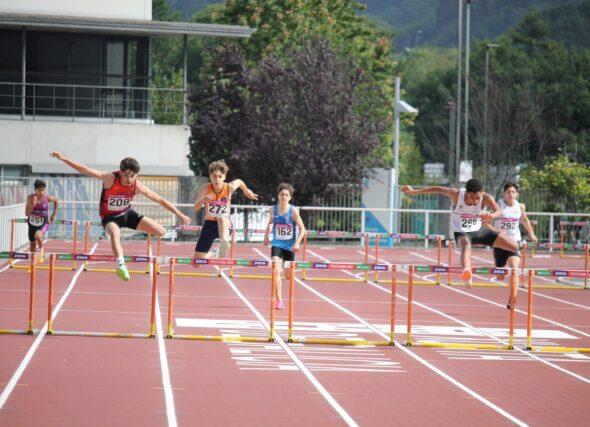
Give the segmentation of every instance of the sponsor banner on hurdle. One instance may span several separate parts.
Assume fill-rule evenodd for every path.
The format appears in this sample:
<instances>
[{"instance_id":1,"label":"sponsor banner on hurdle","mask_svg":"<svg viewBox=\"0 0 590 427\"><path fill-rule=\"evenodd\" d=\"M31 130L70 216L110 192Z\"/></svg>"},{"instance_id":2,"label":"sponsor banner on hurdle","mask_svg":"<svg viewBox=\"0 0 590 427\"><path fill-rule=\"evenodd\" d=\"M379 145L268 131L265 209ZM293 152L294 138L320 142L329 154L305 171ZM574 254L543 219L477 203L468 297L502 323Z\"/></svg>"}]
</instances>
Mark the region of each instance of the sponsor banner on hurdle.
<instances>
[{"instance_id":1,"label":"sponsor banner on hurdle","mask_svg":"<svg viewBox=\"0 0 590 427\"><path fill-rule=\"evenodd\" d=\"M190 265L192 264L201 265L233 266L256 267L266 267L271 265L271 261L261 260L231 259L211 259L189 258L174 258L177 264ZM166 258L166 260L170 260L172 258Z\"/></svg>"},{"instance_id":2,"label":"sponsor banner on hurdle","mask_svg":"<svg viewBox=\"0 0 590 427\"><path fill-rule=\"evenodd\" d=\"M29 259L30 257L29 253L21 253L17 252L3 251L5 252L0 252L0 258L5 259L10 259L8 258L17 259Z\"/></svg>"},{"instance_id":3,"label":"sponsor banner on hurdle","mask_svg":"<svg viewBox=\"0 0 590 427\"><path fill-rule=\"evenodd\" d=\"M311 269L324 270L344 270L367 271L391 271L391 266L386 264L373 264L361 263L357 264L351 263L334 263L318 262L300 261L291 262L295 265L295 268Z\"/></svg>"},{"instance_id":4,"label":"sponsor banner on hurdle","mask_svg":"<svg viewBox=\"0 0 590 427\"><path fill-rule=\"evenodd\" d=\"M575 277L586 278L590 277L590 271L582 270L574 270L570 271L566 270L548 270L534 270L534 274L537 276L548 277Z\"/></svg>"}]
</instances>

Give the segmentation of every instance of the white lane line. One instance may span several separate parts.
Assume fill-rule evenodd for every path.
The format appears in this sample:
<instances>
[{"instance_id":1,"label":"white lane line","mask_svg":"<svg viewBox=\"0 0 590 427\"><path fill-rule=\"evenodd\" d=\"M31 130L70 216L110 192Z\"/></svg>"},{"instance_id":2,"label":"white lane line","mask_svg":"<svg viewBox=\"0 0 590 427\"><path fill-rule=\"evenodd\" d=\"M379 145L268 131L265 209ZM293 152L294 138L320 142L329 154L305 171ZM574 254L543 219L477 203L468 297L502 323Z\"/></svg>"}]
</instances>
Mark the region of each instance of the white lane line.
<instances>
[{"instance_id":1,"label":"white lane line","mask_svg":"<svg viewBox=\"0 0 590 427\"><path fill-rule=\"evenodd\" d=\"M0 410L2 409L33 357L39 346L46 335L48 324L46 321L43 327L16 370L7 384L0 396ZM52 316L52 320L54 320L73 289L79 276L83 271L83 266L80 266L76 272L66 290L53 310ZM89 253L92 254L96 247L96 243Z\"/></svg>"},{"instance_id":2,"label":"white lane line","mask_svg":"<svg viewBox=\"0 0 590 427\"><path fill-rule=\"evenodd\" d=\"M169 427L178 427L173 393L172 389L170 373L164 338L163 326L161 316L159 299L156 292L156 337L158 345L160 365L161 366L162 382L165 398L166 412L168 424ZM150 279L153 280L153 270L150 266Z\"/></svg>"},{"instance_id":3,"label":"white lane line","mask_svg":"<svg viewBox=\"0 0 590 427\"><path fill-rule=\"evenodd\" d=\"M533 313L532 317L560 327L576 333L583 336L590 338L590 334L586 333L582 331L556 321L548 319ZM495 302L479 296L461 290L447 285L441 284L443 286L454 291L478 300L486 302L495 306L504 307L504 305ZM527 312L515 308L515 312L517 312L526 316ZM543 295L536 292L532 293L537 296L541 296ZM434 261L431 257L429 261Z\"/></svg>"},{"instance_id":4,"label":"white lane line","mask_svg":"<svg viewBox=\"0 0 590 427\"><path fill-rule=\"evenodd\" d=\"M323 397L327 401L349 426L359 426L353 419L335 399L330 394L320 382L315 377L307 367L279 335L275 333L275 340L283 349ZM256 316L261 323L269 330L270 326L263 316L261 314L246 298L237 288L233 282L229 279L225 273L222 273L222 276L234 291L250 309ZM269 258L256 248L253 249L269 261Z\"/></svg>"},{"instance_id":5,"label":"white lane line","mask_svg":"<svg viewBox=\"0 0 590 427\"><path fill-rule=\"evenodd\" d=\"M431 307L429 307L413 299L413 303L425 309L433 312L451 320L461 324L490 338L507 346L507 342L465 322ZM539 357L529 351L526 351L517 347L514 347L514 351L516 351L575 378L588 384L590 384L590 379L584 377L546 360ZM502 305L497 303L447 285L441 284L440 286L450 290L500 307L505 307ZM583 335L589 335L575 329L537 316L532 316L555 324ZM391 291L388 290L369 281L369 284L383 290L385 292L391 294ZM407 298L397 294L397 296L407 301ZM525 315L528 314L520 310L514 310Z\"/></svg>"},{"instance_id":6,"label":"white lane line","mask_svg":"<svg viewBox=\"0 0 590 427\"><path fill-rule=\"evenodd\" d=\"M395 340L396 346L405 353L437 374L479 401L483 404L516 424L520 426L527 426L527 424L485 398L432 364L419 356ZM329 298L323 295L297 278L297 282L310 291L358 321L385 339L390 339L390 337L382 332L366 321ZM369 281L372 286L385 291L385 289ZM327 262L330 261L313 252L308 250L313 255L322 258Z\"/></svg>"}]
</instances>

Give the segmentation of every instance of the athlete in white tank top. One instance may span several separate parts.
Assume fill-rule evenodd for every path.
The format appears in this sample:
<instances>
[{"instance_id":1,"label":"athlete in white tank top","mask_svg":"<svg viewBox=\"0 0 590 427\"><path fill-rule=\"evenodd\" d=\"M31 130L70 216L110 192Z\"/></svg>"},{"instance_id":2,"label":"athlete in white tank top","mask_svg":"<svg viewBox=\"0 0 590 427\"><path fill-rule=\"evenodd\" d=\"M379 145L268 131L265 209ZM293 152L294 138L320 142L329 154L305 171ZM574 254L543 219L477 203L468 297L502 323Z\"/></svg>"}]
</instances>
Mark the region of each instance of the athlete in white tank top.
<instances>
[{"instance_id":1,"label":"athlete in white tank top","mask_svg":"<svg viewBox=\"0 0 590 427\"><path fill-rule=\"evenodd\" d=\"M471 244L484 244L491 247L498 247L515 252L519 248L514 241L504 234L500 234L486 227L482 227L482 221L494 220L500 216L501 212L493 197L484 192L480 180L472 179L465 184L465 189L460 189L437 186L426 187L416 190L407 185L402 186L402 191L408 195L436 193L450 197L452 206L451 216L455 238L461 250L461 263L463 270L461 278L469 289L472 283L471 258ZM492 213L483 209L490 208Z\"/></svg>"},{"instance_id":2,"label":"athlete in white tank top","mask_svg":"<svg viewBox=\"0 0 590 427\"><path fill-rule=\"evenodd\" d=\"M521 242L520 223L525 227L531 240L536 243L537 239L531 224L526 214L525 205L518 202L518 186L511 182L507 182L504 186L503 198L499 202L501 212L501 216L494 221L494 227L500 231L501 235L505 235L517 242ZM494 248L494 258L496 267L507 267L511 269L517 269L520 265L520 251L509 251L502 249ZM514 305L519 285L519 274L511 275L515 282L511 287L514 291L510 294L507 306L508 310ZM498 280L504 280L504 274L498 274Z\"/></svg>"}]
</instances>

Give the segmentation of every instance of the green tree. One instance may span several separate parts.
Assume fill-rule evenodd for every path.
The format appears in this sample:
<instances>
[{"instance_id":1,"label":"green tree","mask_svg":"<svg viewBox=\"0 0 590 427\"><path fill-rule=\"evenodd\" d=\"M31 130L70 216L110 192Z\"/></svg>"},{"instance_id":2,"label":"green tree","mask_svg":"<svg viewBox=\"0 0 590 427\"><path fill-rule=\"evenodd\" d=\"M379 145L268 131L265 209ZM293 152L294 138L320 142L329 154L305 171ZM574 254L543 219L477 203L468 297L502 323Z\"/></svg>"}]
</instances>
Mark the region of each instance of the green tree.
<instances>
[{"instance_id":1,"label":"green tree","mask_svg":"<svg viewBox=\"0 0 590 427\"><path fill-rule=\"evenodd\" d=\"M376 119L375 109L380 92L376 90L371 78L352 58L331 48L326 40L315 39L281 57L267 56L258 65L248 66L242 51L232 44L219 50L214 62L215 76L195 88L191 96L192 108L195 118L191 128L190 153L190 166L198 174L207 174L208 161L224 158L230 167L231 175L242 178L269 203L276 195L276 185L282 181L289 181L297 189L297 204L317 204L320 198L332 196L337 189L333 184L360 184L365 170L377 166L373 154L380 144L380 137L386 126L385 120Z\"/></svg>"},{"instance_id":2,"label":"green tree","mask_svg":"<svg viewBox=\"0 0 590 427\"><path fill-rule=\"evenodd\" d=\"M535 191L539 189L546 189L549 193L544 200L543 210L550 212L575 213L590 212L590 167L574 162L569 159L564 155L560 155L544 165L543 169L537 170L529 170L524 173L522 179L522 185L523 191Z\"/></svg>"}]
</instances>

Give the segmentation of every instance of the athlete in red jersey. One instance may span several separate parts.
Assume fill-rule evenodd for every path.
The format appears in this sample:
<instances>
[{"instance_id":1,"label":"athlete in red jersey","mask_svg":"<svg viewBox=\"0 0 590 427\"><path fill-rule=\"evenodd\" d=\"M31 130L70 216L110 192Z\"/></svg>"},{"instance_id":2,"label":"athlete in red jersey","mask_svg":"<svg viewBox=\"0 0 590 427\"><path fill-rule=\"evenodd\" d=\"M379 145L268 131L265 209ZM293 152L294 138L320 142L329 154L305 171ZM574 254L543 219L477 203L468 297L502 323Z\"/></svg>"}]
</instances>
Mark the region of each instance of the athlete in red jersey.
<instances>
[{"instance_id":1,"label":"athlete in red jersey","mask_svg":"<svg viewBox=\"0 0 590 427\"><path fill-rule=\"evenodd\" d=\"M135 159L127 157L120 162L120 171L110 172L99 171L67 158L57 151L50 155L60 160L82 174L103 180L103 188L100 199L100 212L101 221L106 233L110 236L111 246L114 254L117 258L117 275L125 281L129 280L129 274L125 264L123 252L120 241L120 229L124 227L146 232L162 237L165 233L165 228L152 219L137 213L130 207L135 194L141 194L160 205L177 216L183 225L190 225L191 219L182 213L171 203L137 180L137 176L140 170L139 163Z\"/></svg>"}]
</instances>

